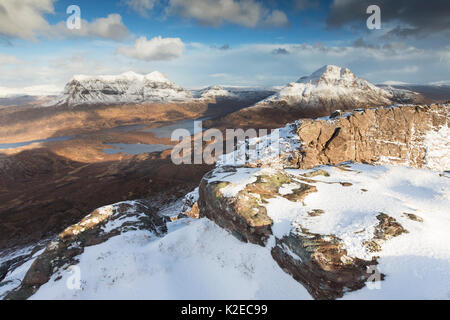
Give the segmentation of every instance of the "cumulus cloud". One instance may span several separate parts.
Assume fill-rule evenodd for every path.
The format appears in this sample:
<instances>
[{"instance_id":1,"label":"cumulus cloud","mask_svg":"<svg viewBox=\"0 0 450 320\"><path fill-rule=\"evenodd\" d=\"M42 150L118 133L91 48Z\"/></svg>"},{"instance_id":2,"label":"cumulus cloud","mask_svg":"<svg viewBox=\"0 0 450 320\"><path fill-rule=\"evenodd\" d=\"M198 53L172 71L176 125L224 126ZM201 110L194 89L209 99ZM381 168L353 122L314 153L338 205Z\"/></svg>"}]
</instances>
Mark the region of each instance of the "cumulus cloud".
<instances>
[{"instance_id":1,"label":"cumulus cloud","mask_svg":"<svg viewBox=\"0 0 450 320\"><path fill-rule=\"evenodd\" d=\"M122 17L118 14L110 14L104 18L98 18L90 22L83 19L81 22L81 29L68 29L65 22L58 23L52 30L47 33L47 36L66 37L88 37L115 40L123 40L129 33L129 29L122 23Z\"/></svg>"},{"instance_id":2,"label":"cumulus cloud","mask_svg":"<svg viewBox=\"0 0 450 320\"><path fill-rule=\"evenodd\" d=\"M224 23L231 23L241 25L247 27L255 27L261 25L279 27L288 25L288 19L285 13L279 10L270 10L261 3L254 0L223 0L219 1L215 0L170 0L169 5L166 9L168 15L177 15L185 18L192 19L203 25L214 26L218 26Z\"/></svg>"},{"instance_id":3,"label":"cumulus cloud","mask_svg":"<svg viewBox=\"0 0 450 320\"><path fill-rule=\"evenodd\" d=\"M331 10L327 19L327 25L331 28L340 27L354 23L365 24L367 17L366 10L369 5L376 4L380 6L382 23L392 22L398 25L388 32L390 35L404 37L410 36L423 37L436 33L445 32L447 36L450 36L450 1L446 0L430 0L426 1L420 0L375 1L371 0L334 0L331 6Z\"/></svg>"},{"instance_id":4,"label":"cumulus cloud","mask_svg":"<svg viewBox=\"0 0 450 320\"><path fill-rule=\"evenodd\" d=\"M0 2L0 35L13 38L19 38L31 40L36 40L37 33L50 29L50 27L44 16L46 14L52 14L54 11L53 4L54 0L8 0Z\"/></svg>"},{"instance_id":5,"label":"cumulus cloud","mask_svg":"<svg viewBox=\"0 0 450 320\"><path fill-rule=\"evenodd\" d=\"M136 12L143 16L147 16L149 11L151 11L154 7L157 2L157 0L127 0L126 3L128 6Z\"/></svg>"},{"instance_id":6,"label":"cumulus cloud","mask_svg":"<svg viewBox=\"0 0 450 320\"><path fill-rule=\"evenodd\" d=\"M172 60L177 58L181 56L183 52L184 48L184 44L180 38L163 38L160 36L147 40L147 37L141 37L137 39L133 46L122 46L117 48L117 52L128 57L132 58L146 61L159 60Z\"/></svg>"},{"instance_id":7,"label":"cumulus cloud","mask_svg":"<svg viewBox=\"0 0 450 320\"><path fill-rule=\"evenodd\" d=\"M110 14L106 17L102 18L98 18L90 22L83 20L81 22L81 29L75 29L71 30L67 28L65 20L51 26L46 20L45 15L54 13L53 4L55 0L7 0L0 2L0 38L18 38L35 41L41 37L50 38L79 37L87 37L108 39L115 40L123 40L129 33L129 31L122 21L122 17L118 14Z\"/></svg>"}]
</instances>

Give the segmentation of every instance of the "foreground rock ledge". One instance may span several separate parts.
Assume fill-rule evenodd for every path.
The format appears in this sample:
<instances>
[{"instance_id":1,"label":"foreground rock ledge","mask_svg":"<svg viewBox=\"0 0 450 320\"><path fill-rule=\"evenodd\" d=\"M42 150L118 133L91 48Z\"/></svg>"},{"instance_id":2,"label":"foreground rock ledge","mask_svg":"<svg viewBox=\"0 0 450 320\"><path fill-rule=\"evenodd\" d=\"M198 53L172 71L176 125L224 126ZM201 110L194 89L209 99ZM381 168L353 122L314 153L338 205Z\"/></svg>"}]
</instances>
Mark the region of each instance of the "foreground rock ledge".
<instances>
[{"instance_id":1,"label":"foreground rock ledge","mask_svg":"<svg viewBox=\"0 0 450 320\"><path fill-rule=\"evenodd\" d=\"M350 256L343 246L343 241L332 234L323 235L312 233L301 225L294 226L289 234L280 237L273 233L274 222L267 210L268 200L281 197L293 202L302 202L308 194L316 192L316 176L330 176L325 170L316 167L323 165L337 165L340 171L353 171L340 163L357 162L371 164L394 164L419 168L423 167L444 171L450 169L450 139L448 125L449 105L432 105L430 106L410 106L388 107L362 110L346 114L338 112L326 119L312 120L307 119L299 121L297 132L302 145L296 152L300 152L297 167L303 169L316 168L312 171L295 178L281 168L271 173L258 173L236 192L230 195L229 191L237 186L232 184L233 176L246 174L244 170L258 170L250 163L240 167L220 166L205 176L200 185L198 205L201 217L207 217L220 226L228 230L240 240L264 246L268 245L270 237L275 236L275 244L271 251L273 257L284 270L305 286L312 296L317 299L335 299L343 296L345 292L353 291L364 287L369 278L368 267L378 265L376 256L366 260ZM384 242L408 232L396 219L383 212L375 213L378 224L374 225L374 231L371 239L366 240L362 245L370 252L380 252ZM314 208L307 214L313 218L324 213L320 208ZM325 182L319 183L338 183L344 188L353 186L345 181ZM291 185L291 193L281 192L280 188ZM293 166L280 163L284 168ZM367 189L360 189L364 194ZM385 277L381 273L380 280Z\"/></svg>"},{"instance_id":2,"label":"foreground rock ledge","mask_svg":"<svg viewBox=\"0 0 450 320\"><path fill-rule=\"evenodd\" d=\"M450 170L450 151L449 126L450 106L434 104L429 106L412 106L382 107L374 109L366 109L347 114L334 113L335 118L314 120L306 119L302 120L297 132L300 138L302 146L301 151L302 157L299 163L301 168L311 168L326 164L336 164L348 161L364 163L383 163L403 165L419 168L423 167L440 170Z\"/></svg>"}]
</instances>

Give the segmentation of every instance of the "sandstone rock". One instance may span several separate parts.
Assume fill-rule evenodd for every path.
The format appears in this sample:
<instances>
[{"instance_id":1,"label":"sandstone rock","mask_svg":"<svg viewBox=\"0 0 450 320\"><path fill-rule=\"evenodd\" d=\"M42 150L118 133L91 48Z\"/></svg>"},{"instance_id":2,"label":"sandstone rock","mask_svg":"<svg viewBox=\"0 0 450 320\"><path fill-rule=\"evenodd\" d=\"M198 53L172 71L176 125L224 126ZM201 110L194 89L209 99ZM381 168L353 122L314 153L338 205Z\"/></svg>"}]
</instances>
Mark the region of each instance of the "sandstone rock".
<instances>
[{"instance_id":1,"label":"sandstone rock","mask_svg":"<svg viewBox=\"0 0 450 320\"><path fill-rule=\"evenodd\" d=\"M381 251L381 247L383 242L392 238L408 232L406 229L393 218L384 213L380 213L377 217L379 222L375 229L374 236L372 240L365 243L366 246L370 251L375 252Z\"/></svg>"},{"instance_id":2,"label":"sandstone rock","mask_svg":"<svg viewBox=\"0 0 450 320\"><path fill-rule=\"evenodd\" d=\"M84 252L85 247L96 245L106 241L110 238L130 230L147 230L157 236L161 236L167 233L167 228L166 223L170 219L159 215L144 201L136 201L124 202L100 208L96 210L76 224L68 228L64 231L54 240L49 243L44 251L33 263L24 278L20 286L5 297L6 300L20 300L29 298L60 269L67 269L68 267L77 263L77 256Z\"/></svg>"},{"instance_id":3,"label":"sandstone rock","mask_svg":"<svg viewBox=\"0 0 450 320\"><path fill-rule=\"evenodd\" d=\"M272 232L273 222L268 213L266 206L272 199L281 197L293 202L299 203L303 206L303 201L307 195L317 191L316 186L301 182L284 170L264 171L256 171L248 181L235 196L225 196L227 188L237 187L231 182L234 175L240 175L244 168L220 167L205 176L199 188L200 195L199 200L200 216L209 218L244 242L249 242L263 246L267 245L267 239L275 234ZM345 292L362 288L370 275L366 272L369 265L376 265L376 261L359 259L348 256L341 240L333 235L325 235L313 234L300 226L291 232L288 236L280 237L275 236L276 245L271 250L272 255L280 267L304 285L313 297L317 299L335 299L342 296ZM317 209L307 213L311 216L319 216L325 211ZM309 176L325 175L329 176L328 172L317 170ZM281 186L289 186L290 192L280 191ZM221 179L216 179L219 174L227 178Z\"/></svg>"},{"instance_id":4,"label":"sandstone rock","mask_svg":"<svg viewBox=\"0 0 450 320\"><path fill-rule=\"evenodd\" d=\"M220 226L228 230L239 239L264 246L268 237L272 234L271 228L272 222L271 218L267 214L267 210L264 206L269 198L283 197L291 201L298 202L302 202L308 194L317 190L314 186L297 182L298 187L294 188L290 194L283 195L278 192L282 185L294 182L293 177L282 171L277 171L261 174L256 176L256 181L247 185L234 197L225 197L220 191L231 184L226 181L215 181L211 183L208 180L213 177L218 172L212 171L204 177L199 189L200 195L199 200L200 216L209 218L215 222ZM225 170L229 170L230 174L236 174L236 168L222 168L221 171Z\"/></svg>"},{"instance_id":5,"label":"sandstone rock","mask_svg":"<svg viewBox=\"0 0 450 320\"><path fill-rule=\"evenodd\" d=\"M410 219L417 222L421 222L422 224L423 220L421 217L420 217L414 214L408 213L404 213L404 215L408 217Z\"/></svg>"},{"instance_id":6,"label":"sandstone rock","mask_svg":"<svg viewBox=\"0 0 450 320\"><path fill-rule=\"evenodd\" d=\"M284 237L281 239L276 239L276 245L272 250L272 255L283 270L292 275L294 279L302 283L311 295L316 299L335 299L343 296L345 292L350 291L357 290L363 287L370 276L366 267L376 265L376 261L369 261L356 258L352 258L348 256L339 239L331 235L326 236L308 233L305 229L301 232L296 232Z\"/></svg>"},{"instance_id":7,"label":"sandstone rock","mask_svg":"<svg viewBox=\"0 0 450 320\"><path fill-rule=\"evenodd\" d=\"M311 168L326 164L336 164L348 161L364 163L385 163L400 164L415 167L421 167L436 168L435 162L442 160L444 164L448 165L448 160L442 159L450 151L450 136L443 139L448 141L439 147L442 154L441 159L435 159L431 145L427 145L426 135L430 133L438 133L441 129L444 136L448 131L449 105L435 105L426 106L411 106L383 107L358 111L346 116L333 118L329 120L312 120L306 119L302 121L297 131L302 144L301 148L302 158L299 162L300 168ZM449 168L437 168L444 171Z\"/></svg>"}]
</instances>

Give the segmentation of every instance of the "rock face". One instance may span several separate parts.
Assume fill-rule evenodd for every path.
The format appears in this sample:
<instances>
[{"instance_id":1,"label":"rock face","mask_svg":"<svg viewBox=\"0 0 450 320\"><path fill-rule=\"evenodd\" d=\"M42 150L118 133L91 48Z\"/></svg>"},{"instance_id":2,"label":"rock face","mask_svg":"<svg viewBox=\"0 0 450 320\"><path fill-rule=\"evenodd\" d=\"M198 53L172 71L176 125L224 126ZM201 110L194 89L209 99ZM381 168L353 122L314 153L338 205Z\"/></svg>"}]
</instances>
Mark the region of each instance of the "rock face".
<instances>
[{"instance_id":1,"label":"rock face","mask_svg":"<svg viewBox=\"0 0 450 320\"><path fill-rule=\"evenodd\" d=\"M324 120L303 120L297 131L301 141L302 160L300 162L300 168L310 168L325 164L335 164L350 161L366 163L392 163L415 167L424 167L446 170L450 169L450 158L449 121L450 111L448 105L433 105L429 106L410 106L388 107L356 111L350 114Z\"/></svg>"},{"instance_id":2,"label":"rock face","mask_svg":"<svg viewBox=\"0 0 450 320\"><path fill-rule=\"evenodd\" d=\"M375 209L388 199L361 206L370 210L361 214L361 208L349 209L336 217L320 207L313 207L304 201L310 195L322 200L317 202L322 206L326 199L347 209L347 200L335 200L339 195L320 191L323 186L349 197L350 202L358 198L370 200L372 196L364 196L371 191L354 185L356 181L336 180L336 175L330 174L324 165L343 174L337 176L356 175L363 173L342 162L356 162L370 164L393 164L419 168L425 167L443 171L450 169L450 132L448 128L449 109L447 104L426 106L403 106L361 110L345 114L337 112L325 119L312 120L306 119L296 122L299 145L287 126L281 140L290 146L279 154L278 164L270 157L242 163L238 166L223 165L232 162L230 155L226 155L215 170L205 175L200 185L198 205L201 217L207 217L242 241L269 247L273 257L281 268L302 284L315 299L336 299L348 292L360 289L373 280L371 270L376 270L378 262L375 254L381 252L385 242L409 233L403 225L409 221L421 221L413 214L407 214L399 209L394 213L384 213ZM259 143L264 144L272 138L262 138ZM382 281L385 275L378 273L378 281ZM304 171L313 167L313 171ZM340 211L333 207L332 211Z\"/></svg>"},{"instance_id":3,"label":"rock face","mask_svg":"<svg viewBox=\"0 0 450 320\"><path fill-rule=\"evenodd\" d=\"M222 86L214 85L216 86L211 86L198 90L193 90L192 93L194 97L204 101L231 100L252 100L259 101L264 99L276 93L276 90L272 88L244 87L236 87Z\"/></svg>"},{"instance_id":4,"label":"rock face","mask_svg":"<svg viewBox=\"0 0 450 320\"><path fill-rule=\"evenodd\" d=\"M161 236L167 233L167 228L166 223L170 219L159 215L143 201L132 201L128 202L124 202L100 208L96 210L76 224L71 226L64 231L53 241L48 244L45 250L34 262L28 271L20 286L5 297L6 300L27 299L32 295L55 274L61 269L65 269L77 263L77 257L84 252L84 248L102 243L113 237L130 230L148 230L153 236Z\"/></svg>"},{"instance_id":5,"label":"rock face","mask_svg":"<svg viewBox=\"0 0 450 320\"><path fill-rule=\"evenodd\" d=\"M188 92L168 79L159 72L156 71L146 75L142 75L132 72L128 72L115 76L92 76L76 75L66 86L63 95L56 99L52 104L55 105L61 105L66 104L71 107L79 105L104 104L144 103L167 102L181 102L192 99L192 95Z\"/></svg>"},{"instance_id":6,"label":"rock face","mask_svg":"<svg viewBox=\"0 0 450 320\"><path fill-rule=\"evenodd\" d=\"M296 175L280 170L245 168L220 167L205 176L199 188L200 197L198 203L200 210L200 217L207 217L242 241L270 247L272 255L280 267L304 285L310 294L317 299L334 299L342 297L344 293L362 288L372 275L366 271L371 267L375 267L378 263L375 258L360 258L347 251L342 239L333 234L323 234L311 232L296 217L306 216L310 219L318 219L318 215L311 215L303 210L305 198L309 195L318 192L317 187L319 181L309 178L321 176L329 178L329 173L321 169ZM360 244L370 252L375 252L370 244L376 244L380 249L384 242L407 231L393 218L385 214L379 214L379 225L373 226L374 232L368 235L368 240ZM341 181L323 182L324 183L336 184L343 188L348 187ZM284 201L275 207L270 204L280 199ZM325 215L328 213L320 209L315 209L308 212L320 212ZM284 209L290 213L285 217ZM270 240L273 236L276 245ZM384 276L380 274L380 281Z\"/></svg>"}]
</instances>

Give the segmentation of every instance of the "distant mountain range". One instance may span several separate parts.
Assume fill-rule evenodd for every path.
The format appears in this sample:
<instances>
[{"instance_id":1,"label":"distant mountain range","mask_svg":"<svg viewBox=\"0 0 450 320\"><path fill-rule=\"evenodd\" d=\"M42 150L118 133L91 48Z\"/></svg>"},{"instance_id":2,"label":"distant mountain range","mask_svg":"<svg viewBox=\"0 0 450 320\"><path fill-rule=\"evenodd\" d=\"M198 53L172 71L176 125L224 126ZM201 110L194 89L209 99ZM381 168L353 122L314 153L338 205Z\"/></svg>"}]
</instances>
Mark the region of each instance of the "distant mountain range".
<instances>
[{"instance_id":1,"label":"distant mountain range","mask_svg":"<svg viewBox=\"0 0 450 320\"><path fill-rule=\"evenodd\" d=\"M417 85L391 81L387 81L379 85L375 85L358 77L348 69L332 65L326 65L310 75L302 77L297 81L282 87L272 87L268 88L254 87L222 86L216 85L194 90L185 89L170 80L160 72L155 71L146 75L137 74L131 71L117 75L103 75L97 76L75 75L66 85L62 93L54 98L56 92L54 87L49 95L46 90L34 90L31 95L25 87L22 95L17 88L11 94L11 89L0 87L0 105L7 106L29 104L52 106L65 105L72 107L83 105L133 104L197 101L236 100L251 100L260 101L253 107L275 107L286 106L304 110L315 110L317 114L327 113L335 109L349 109L368 106L381 106L399 103L428 103L433 100L445 101L450 99L450 87L448 81L442 81L427 85ZM39 96L53 96L51 99L38 99Z\"/></svg>"},{"instance_id":2,"label":"distant mountain range","mask_svg":"<svg viewBox=\"0 0 450 320\"><path fill-rule=\"evenodd\" d=\"M392 86L386 86L380 87L358 77L348 69L332 65L326 65L308 76L302 77L297 81L284 86L280 91L250 107L239 110L217 121L214 125L237 125L245 123L249 126L258 127L278 127L287 122L304 117L317 117L326 115L336 110L349 110L361 108L384 106L399 104L426 104L434 101L419 93L409 90Z\"/></svg>"}]
</instances>

